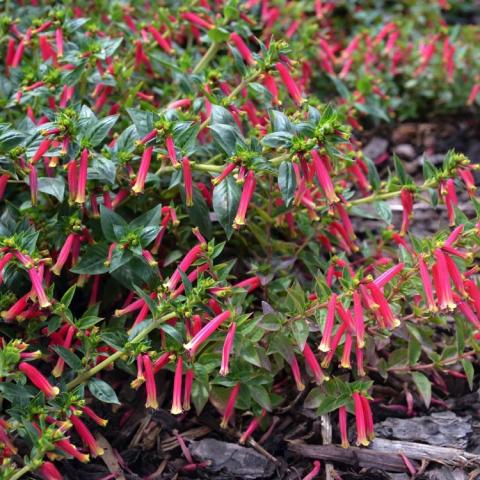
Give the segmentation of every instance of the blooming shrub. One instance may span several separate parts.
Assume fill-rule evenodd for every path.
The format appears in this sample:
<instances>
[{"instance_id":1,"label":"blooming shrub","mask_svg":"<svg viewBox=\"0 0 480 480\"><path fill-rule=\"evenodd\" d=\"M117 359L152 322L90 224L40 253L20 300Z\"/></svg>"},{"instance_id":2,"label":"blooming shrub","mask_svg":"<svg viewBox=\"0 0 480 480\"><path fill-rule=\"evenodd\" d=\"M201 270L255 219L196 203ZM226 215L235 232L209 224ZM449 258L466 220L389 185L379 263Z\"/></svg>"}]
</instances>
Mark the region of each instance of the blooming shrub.
<instances>
[{"instance_id":1,"label":"blooming shrub","mask_svg":"<svg viewBox=\"0 0 480 480\"><path fill-rule=\"evenodd\" d=\"M429 407L445 389L445 376L464 377L472 386L480 318L480 288L477 284L478 223L459 211L457 194L466 191L478 216L473 167L465 156L451 151L439 167L424 161L424 182L414 182L398 159L386 178L380 178L373 162L362 153L356 129L366 114L384 118L382 85L398 86L393 66L419 80L424 73L447 81L449 91L455 84L457 51L464 73L476 53L466 37L456 38L465 45L457 49L445 29L429 45L443 43L443 61L412 31L402 31L400 23L388 23L375 33L341 38L333 3L317 1L298 9L293 1L283 9L266 1L180 2L170 8L114 3L99 11L89 1L72 8L26 5L2 19L2 86L3 122L0 126L0 278L1 282L0 393L3 398L0 431L3 478L17 479L33 470L48 479L60 477L53 460L66 457L84 462L103 453L92 432L107 423L94 411L99 402L121 404L120 386L128 382L148 408L157 409L160 370L172 415L215 407L221 426L239 425L241 444L269 423L270 413L292 397L291 386L308 391L304 405L322 415L338 413L339 441L348 447L347 422L354 414L358 445L367 445L373 436L372 399L383 400L374 387L393 377L404 385L402 412L411 416L416 395ZM445 207L449 223L431 238L418 238L408 229L418 200ZM352 218L377 218L381 229L358 239ZM344 96L324 103L321 86L332 79ZM398 198L404 210L401 225L393 225L389 199ZM476 101L462 83L463 104ZM415 64L411 35L421 49Z\"/></svg>"}]
</instances>

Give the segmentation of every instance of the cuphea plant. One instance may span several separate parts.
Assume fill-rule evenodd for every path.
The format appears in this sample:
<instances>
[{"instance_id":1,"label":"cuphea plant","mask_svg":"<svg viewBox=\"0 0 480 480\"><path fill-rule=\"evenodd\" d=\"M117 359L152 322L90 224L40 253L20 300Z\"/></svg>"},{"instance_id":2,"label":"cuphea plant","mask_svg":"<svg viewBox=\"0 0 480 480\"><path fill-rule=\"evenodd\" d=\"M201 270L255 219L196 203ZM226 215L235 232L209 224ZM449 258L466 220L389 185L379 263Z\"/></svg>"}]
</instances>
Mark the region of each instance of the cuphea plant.
<instances>
[{"instance_id":1,"label":"cuphea plant","mask_svg":"<svg viewBox=\"0 0 480 480\"><path fill-rule=\"evenodd\" d=\"M354 130L364 114L373 112L356 92L339 101L323 102L307 55L298 69L286 38L307 33L311 23L276 26L281 10L268 1L174 2L171 8L113 3L98 11L88 1L69 8L32 5L19 7L18 18L1 17L3 122L0 126L0 278L1 282L0 393L3 398L0 431L3 478L17 479L34 470L47 479L60 477L53 460L66 457L84 461L103 453L91 431L107 424L89 405L95 401L118 404L119 382L128 382L148 408L158 409L158 373L164 370L170 412L177 416L194 408L198 415L210 403L223 427L242 424L241 444L269 422L270 413L291 397L290 387L308 391L304 404L321 415L338 412L339 440L348 447L347 416L355 415L358 445L367 445L373 436L372 400L384 400L374 386L395 377L405 384L403 412L412 413L414 392L421 396L427 407L437 400L432 385L441 389L446 375L463 376L472 384L480 314L480 288L477 284L478 222L459 211L457 193L465 190L478 217L479 211L471 165L465 156L450 151L440 167L424 161L424 183L414 182L397 158L393 169L381 179L372 160L364 156ZM321 61L340 89L357 70L355 62L361 44L358 35L345 46L322 39ZM447 208L449 224L430 238L418 238L409 232L415 205L420 200ZM333 30L331 2L314 2L302 14ZM389 22L366 48L369 55L387 38L392 50L401 26ZM375 218L383 229L358 238L353 218ZM402 224L395 227L388 199L398 199L403 208ZM424 47L418 75L429 67L430 50ZM445 62L450 73L453 47L448 46Z\"/></svg>"}]
</instances>

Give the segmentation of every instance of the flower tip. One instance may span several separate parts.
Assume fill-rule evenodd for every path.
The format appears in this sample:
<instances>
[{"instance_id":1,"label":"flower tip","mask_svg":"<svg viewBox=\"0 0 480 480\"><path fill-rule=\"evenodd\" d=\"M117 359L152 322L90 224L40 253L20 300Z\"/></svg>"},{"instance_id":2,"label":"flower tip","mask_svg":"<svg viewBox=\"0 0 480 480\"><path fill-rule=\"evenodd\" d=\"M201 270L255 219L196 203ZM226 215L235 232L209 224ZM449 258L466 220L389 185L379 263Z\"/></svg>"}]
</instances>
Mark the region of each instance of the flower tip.
<instances>
[{"instance_id":1,"label":"flower tip","mask_svg":"<svg viewBox=\"0 0 480 480\"><path fill-rule=\"evenodd\" d=\"M183 413L183 409L179 406L172 406L171 410L171 414L176 415L182 414Z\"/></svg>"},{"instance_id":2,"label":"flower tip","mask_svg":"<svg viewBox=\"0 0 480 480\"><path fill-rule=\"evenodd\" d=\"M348 441L342 441L341 446L342 448L346 449L350 447L350 445Z\"/></svg>"},{"instance_id":3,"label":"flower tip","mask_svg":"<svg viewBox=\"0 0 480 480\"><path fill-rule=\"evenodd\" d=\"M145 403L145 408L150 408L154 410L157 410L159 408L158 403L155 398L155 400L147 400L146 405Z\"/></svg>"},{"instance_id":4,"label":"flower tip","mask_svg":"<svg viewBox=\"0 0 480 480\"><path fill-rule=\"evenodd\" d=\"M57 396L60 392L60 389L58 387L54 386L53 388L52 386L52 391L50 396L52 397L52 398Z\"/></svg>"}]
</instances>

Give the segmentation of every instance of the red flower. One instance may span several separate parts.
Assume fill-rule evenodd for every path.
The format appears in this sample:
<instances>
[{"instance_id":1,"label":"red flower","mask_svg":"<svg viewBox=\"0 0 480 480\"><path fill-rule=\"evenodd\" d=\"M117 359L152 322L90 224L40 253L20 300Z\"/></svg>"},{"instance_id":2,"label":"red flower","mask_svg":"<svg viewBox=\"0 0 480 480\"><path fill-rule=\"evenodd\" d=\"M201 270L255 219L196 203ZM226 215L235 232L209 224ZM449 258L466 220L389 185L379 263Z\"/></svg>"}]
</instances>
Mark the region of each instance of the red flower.
<instances>
[{"instance_id":1,"label":"red flower","mask_svg":"<svg viewBox=\"0 0 480 480\"><path fill-rule=\"evenodd\" d=\"M147 399L145 406L147 408L158 409L157 394L155 379L151 360L148 355L143 355L143 362L145 378L146 385Z\"/></svg>"},{"instance_id":2,"label":"red flower","mask_svg":"<svg viewBox=\"0 0 480 480\"><path fill-rule=\"evenodd\" d=\"M311 154L315 168L317 179L326 197L329 204L333 204L340 201L337 195L336 195L334 186L328 171L322 159L319 154L316 150L312 150Z\"/></svg>"},{"instance_id":3,"label":"red flower","mask_svg":"<svg viewBox=\"0 0 480 480\"><path fill-rule=\"evenodd\" d=\"M335 317L336 303L336 294L332 292L327 308L327 314L323 331L321 342L319 348L321 351L326 352L330 351L331 347L331 337L333 329Z\"/></svg>"},{"instance_id":4,"label":"red flower","mask_svg":"<svg viewBox=\"0 0 480 480\"><path fill-rule=\"evenodd\" d=\"M278 62L275 66L289 94L295 102L299 105L303 103L303 99L299 88L291 76L289 71L287 67L282 63Z\"/></svg>"},{"instance_id":5,"label":"red flower","mask_svg":"<svg viewBox=\"0 0 480 480\"><path fill-rule=\"evenodd\" d=\"M191 369L186 372L185 376L185 380L183 400L183 410L187 411L190 410L191 406L191 395L194 378L194 371L195 370Z\"/></svg>"},{"instance_id":6,"label":"red flower","mask_svg":"<svg viewBox=\"0 0 480 480\"><path fill-rule=\"evenodd\" d=\"M228 375L229 371L229 359L231 351L233 346L236 329L236 323L232 322L229 329L225 339L223 347L222 354L221 366L219 374L223 376Z\"/></svg>"},{"instance_id":7,"label":"red flower","mask_svg":"<svg viewBox=\"0 0 480 480\"><path fill-rule=\"evenodd\" d=\"M240 444L244 444L250 437L258 427L260 423L261 418L264 417L266 413L265 409L263 409L260 418L256 417L252 419L246 430L241 436L239 442Z\"/></svg>"},{"instance_id":8,"label":"red flower","mask_svg":"<svg viewBox=\"0 0 480 480\"><path fill-rule=\"evenodd\" d=\"M183 412L182 407L182 389L183 367L183 359L180 355L177 360L177 364L174 377L173 394L173 398L171 410L171 413L175 415L181 414Z\"/></svg>"},{"instance_id":9,"label":"red flower","mask_svg":"<svg viewBox=\"0 0 480 480\"><path fill-rule=\"evenodd\" d=\"M354 413L356 422L357 436L357 445L368 446L369 442L367 435L365 415L363 406L362 397L358 392L353 392L354 408Z\"/></svg>"},{"instance_id":10,"label":"red flower","mask_svg":"<svg viewBox=\"0 0 480 480\"><path fill-rule=\"evenodd\" d=\"M183 176L185 188L185 202L188 208L189 207L193 206L193 185L191 169L190 162L187 156L182 159L182 166Z\"/></svg>"},{"instance_id":11,"label":"red flower","mask_svg":"<svg viewBox=\"0 0 480 480\"><path fill-rule=\"evenodd\" d=\"M240 387L240 383L237 383L233 388L231 392L224 412L221 424L221 428L226 428L233 414L236 400L239 392Z\"/></svg>"},{"instance_id":12,"label":"red flower","mask_svg":"<svg viewBox=\"0 0 480 480\"><path fill-rule=\"evenodd\" d=\"M339 425L341 437L341 445L344 449L349 447L348 435L347 426L347 412L346 407L343 406L339 408Z\"/></svg>"},{"instance_id":13,"label":"red flower","mask_svg":"<svg viewBox=\"0 0 480 480\"><path fill-rule=\"evenodd\" d=\"M303 354L305 361L313 375L317 384L320 385L325 380L329 378L325 376L315 355L308 344L309 343L305 343L304 347Z\"/></svg>"},{"instance_id":14,"label":"red flower","mask_svg":"<svg viewBox=\"0 0 480 480\"><path fill-rule=\"evenodd\" d=\"M253 171L249 171L246 177L238 207L237 213L234 220L233 224L233 228L238 229L246 223L245 219L248 207L253 196L255 190L256 184L256 180L255 175Z\"/></svg>"},{"instance_id":15,"label":"red flower","mask_svg":"<svg viewBox=\"0 0 480 480\"><path fill-rule=\"evenodd\" d=\"M88 162L89 152L85 147L82 152L80 160L80 165L78 173L75 202L81 204L85 203L86 197L86 190L88 167Z\"/></svg>"},{"instance_id":16,"label":"red flower","mask_svg":"<svg viewBox=\"0 0 480 480\"><path fill-rule=\"evenodd\" d=\"M231 315L230 311L226 310L215 317L200 330L188 343L183 346L193 356L202 343L206 341L217 329L222 323L228 319Z\"/></svg>"},{"instance_id":17,"label":"red flower","mask_svg":"<svg viewBox=\"0 0 480 480\"><path fill-rule=\"evenodd\" d=\"M153 146L149 146L151 147L147 147L143 153L139 169L136 178L135 182L132 188L132 191L138 194L143 192L146 179L150 166L153 150Z\"/></svg>"},{"instance_id":18,"label":"red flower","mask_svg":"<svg viewBox=\"0 0 480 480\"><path fill-rule=\"evenodd\" d=\"M103 455L104 451L97 443L94 437L85 424L74 414L69 417L69 419L84 444L88 447L90 452L93 457L95 457Z\"/></svg>"},{"instance_id":19,"label":"red flower","mask_svg":"<svg viewBox=\"0 0 480 480\"><path fill-rule=\"evenodd\" d=\"M230 34L230 39L235 45L235 46L246 63L250 65L254 65L256 63L250 50L241 37L236 33L234 32Z\"/></svg>"},{"instance_id":20,"label":"red flower","mask_svg":"<svg viewBox=\"0 0 480 480\"><path fill-rule=\"evenodd\" d=\"M54 274L59 275L69 256L71 252L73 243L75 239L76 235L72 233L67 236L67 237L61 249L55 264L51 269Z\"/></svg>"},{"instance_id":21,"label":"red flower","mask_svg":"<svg viewBox=\"0 0 480 480\"><path fill-rule=\"evenodd\" d=\"M38 472L44 480L63 480L63 477L54 464L48 461L45 461L38 470Z\"/></svg>"},{"instance_id":22,"label":"red flower","mask_svg":"<svg viewBox=\"0 0 480 480\"><path fill-rule=\"evenodd\" d=\"M30 381L49 398L53 398L59 394L59 388L51 385L44 375L39 372L35 367L30 364L26 362L21 362L18 367L21 372L25 374Z\"/></svg>"}]
</instances>

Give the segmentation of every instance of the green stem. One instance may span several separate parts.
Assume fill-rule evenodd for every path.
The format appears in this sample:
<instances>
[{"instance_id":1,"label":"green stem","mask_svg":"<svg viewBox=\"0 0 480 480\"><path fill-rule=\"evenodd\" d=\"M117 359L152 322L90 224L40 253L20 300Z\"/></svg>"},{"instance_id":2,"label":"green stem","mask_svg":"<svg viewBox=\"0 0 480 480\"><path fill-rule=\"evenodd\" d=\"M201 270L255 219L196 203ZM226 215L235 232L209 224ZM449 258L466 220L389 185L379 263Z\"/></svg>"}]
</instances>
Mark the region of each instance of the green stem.
<instances>
[{"instance_id":1,"label":"green stem","mask_svg":"<svg viewBox=\"0 0 480 480\"><path fill-rule=\"evenodd\" d=\"M24 467L16 471L9 479L10 480L17 480L21 478L24 475L31 471L31 466L29 465L25 465Z\"/></svg>"},{"instance_id":2,"label":"green stem","mask_svg":"<svg viewBox=\"0 0 480 480\"><path fill-rule=\"evenodd\" d=\"M194 68L192 72L194 74L196 74L202 71L210 62L215 56L218 51L221 45L217 42L213 42L207 51L196 66Z\"/></svg>"},{"instance_id":3,"label":"green stem","mask_svg":"<svg viewBox=\"0 0 480 480\"><path fill-rule=\"evenodd\" d=\"M70 390L83 383L120 358L126 353L122 350L118 350L103 361L98 364L87 371L80 374L67 384L66 389ZM132 339L130 343L135 343L144 339L148 334L159 326L177 315L174 311L165 315L154 321Z\"/></svg>"},{"instance_id":4,"label":"green stem","mask_svg":"<svg viewBox=\"0 0 480 480\"><path fill-rule=\"evenodd\" d=\"M261 72L254 72L253 74L246 78L241 81L239 85L233 90L232 91L226 98L227 100L231 100L246 86L251 82L255 80L260 76Z\"/></svg>"}]
</instances>

